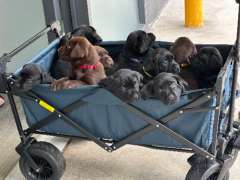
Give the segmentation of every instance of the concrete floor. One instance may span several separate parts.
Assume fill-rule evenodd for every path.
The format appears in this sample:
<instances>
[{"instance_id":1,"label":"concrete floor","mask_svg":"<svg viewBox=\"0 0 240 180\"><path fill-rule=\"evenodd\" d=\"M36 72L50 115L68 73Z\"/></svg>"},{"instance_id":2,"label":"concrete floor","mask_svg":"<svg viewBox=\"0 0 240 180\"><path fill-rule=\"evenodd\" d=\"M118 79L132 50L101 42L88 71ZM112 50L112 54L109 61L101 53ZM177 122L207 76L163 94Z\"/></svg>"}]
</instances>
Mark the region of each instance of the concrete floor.
<instances>
[{"instance_id":1,"label":"concrete floor","mask_svg":"<svg viewBox=\"0 0 240 180\"><path fill-rule=\"evenodd\" d=\"M158 40L173 41L178 37L182 36L186 36L190 38L193 42L198 43L228 43L232 44L236 41L238 7L235 1L223 0L219 1L215 0L207 1L203 1L204 5L204 26L201 28L184 28L184 1L174 0L170 0L168 4L163 11L157 20L153 23L147 26L146 25L146 30L153 32L157 37Z\"/></svg>"},{"instance_id":2,"label":"concrete floor","mask_svg":"<svg viewBox=\"0 0 240 180\"><path fill-rule=\"evenodd\" d=\"M91 142L73 140L67 148L64 153L66 159L67 165L66 171L62 179L65 180L97 180L101 179L132 180L147 179L156 180L183 180L190 166L185 162L190 154L161 151L135 146L128 145L117 151L111 154L107 153ZM204 1L205 5L205 27L198 29L188 29L183 26L183 1L175 0L171 0L165 8L163 12L156 22L148 26L147 29L155 33L160 40L166 40L173 41L179 36L189 36L194 42L207 43L228 43L232 44L235 40L237 16L237 10L235 1L224 0L220 1L214 0L208 1ZM8 173L16 164L18 157L14 149L19 142L19 140L10 110L8 105L0 109L0 140L1 144L0 153L0 180L4 179ZM239 180L240 174L240 156L231 170L231 176L230 180ZM10 177L16 177L8 180L23 180L18 170L15 175ZM22 111L20 111L23 118L24 118Z\"/></svg>"},{"instance_id":3,"label":"concrete floor","mask_svg":"<svg viewBox=\"0 0 240 180\"><path fill-rule=\"evenodd\" d=\"M4 179L17 162L19 157L15 151L15 148L20 141L16 128L16 127L10 108L8 104L7 104L0 108L0 140L1 144L0 153L0 179ZM19 103L18 104L18 109L19 109L21 113L21 117L25 118L23 112L22 114L22 109ZM16 101L19 102L19 100Z\"/></svg>"}]
</instances>

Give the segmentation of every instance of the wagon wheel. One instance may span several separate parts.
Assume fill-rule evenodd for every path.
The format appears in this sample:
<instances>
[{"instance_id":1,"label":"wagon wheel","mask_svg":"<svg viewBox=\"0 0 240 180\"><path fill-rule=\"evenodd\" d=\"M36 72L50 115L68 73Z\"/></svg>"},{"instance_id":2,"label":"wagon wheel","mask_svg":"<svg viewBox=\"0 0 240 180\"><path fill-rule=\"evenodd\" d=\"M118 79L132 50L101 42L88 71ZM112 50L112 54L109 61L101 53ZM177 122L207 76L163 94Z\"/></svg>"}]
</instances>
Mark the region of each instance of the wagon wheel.
<instances>
[{"instance_id":1,"label":"wagon wheel","mask_svg":"<svg viewBox=\"0 0 240 180\"><path fill-rule=\"evenodd\" d=\"M208 161L208 160L196 155L194 155L188 159L188 161L191 166L191 167L186 176L185 180L217 180L221 170L221 166L219 163L213 162ZM222 180L229 180L230 176L230 174L229 170L231 166L232 166L236 159L238 154L238 150L236 149L231 149L233 150L225 151L226 154L231 154L232 158L233 157L231 161L232 164L227 168L229 168L225 175Z\"/></svg>"},{"instance_id":2,"label":"wagon wheel","mask_svg":"<svg viewBox=\"0 0 240 180\"><path fill-rule=\"evenodd\" d=\"M200 165L195 165L191 167L186 176L185 180L217 180L218 177L220 172L220 166L216 166L211 168L212 169L207 169L207 168ZM222 180L229 180L230 175L229 171L228 171L225 176Z\"/></svg>"},{"instance_id":3,"label":"wagon wheel","mask_svg":"<svg viewBox=\"0 0 240 180\"><path fill-rule=\"evenodd\" d=\"M23 156L21 156L19 163L20 169L25 178L29 180L59 180L63 174L65 169L65 160L62 154L56 147L49 143L45 142L37 142L33 144L28 148L28 152L34 161L40 168L38 172L34 170Z\"/></svg>"}]
</instances>

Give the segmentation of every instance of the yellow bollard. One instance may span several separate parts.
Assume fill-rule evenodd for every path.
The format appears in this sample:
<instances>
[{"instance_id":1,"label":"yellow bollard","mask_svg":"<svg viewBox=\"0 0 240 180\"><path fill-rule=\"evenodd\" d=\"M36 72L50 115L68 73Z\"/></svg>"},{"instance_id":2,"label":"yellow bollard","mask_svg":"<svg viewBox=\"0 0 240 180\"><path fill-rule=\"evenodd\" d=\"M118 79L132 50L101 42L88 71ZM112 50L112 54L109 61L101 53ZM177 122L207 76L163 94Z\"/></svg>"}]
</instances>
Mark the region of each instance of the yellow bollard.
<instances>
[{"instance_id":1,"label":"yellow bollard","mask_svg":"<svg viewBox=\"0 0 240 180\"><path fill-rule=\"evenodd\" d=\"M202 0L185 0L185 26L188 27L199 27L203 26L203 4Z\"/></svg>"}]
</instances>

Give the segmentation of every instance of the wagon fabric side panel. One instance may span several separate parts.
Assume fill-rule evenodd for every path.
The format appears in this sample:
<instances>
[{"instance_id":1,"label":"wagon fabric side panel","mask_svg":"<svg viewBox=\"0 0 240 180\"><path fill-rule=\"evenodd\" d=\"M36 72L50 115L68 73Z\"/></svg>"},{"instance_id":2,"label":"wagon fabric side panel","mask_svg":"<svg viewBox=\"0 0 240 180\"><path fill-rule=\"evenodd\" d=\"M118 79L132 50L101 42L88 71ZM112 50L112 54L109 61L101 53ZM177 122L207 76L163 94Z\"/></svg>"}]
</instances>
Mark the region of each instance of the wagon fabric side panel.
<instances>
[{"instance_id":1,"label":"wagon fabric side panel","mask_svg":"<svg viewBox=\"0 0 240 180\"><path fill-rule=\"evenodd\" d=\"M69 117L97 137L107 139L118 141L136 131L141 129L147 125L145 121L136 115L130 112L124 107L123 102L104 89L97 86L88 86L70 90L64 90L56 92L51 91L47 85L42 85L35 88L34 91L37 95L56 108L60 110L78 100L88 102L84 105L79 107L67 114ZM210 110L207 112L187 113L172 121L166 125L170 128L201 147L207 149L211 142L212 121L212 111ZM182 100L178 103L171 106L167 106L156 100L142 100L134 102L134 106L140 109L147 114L156 119L160 118L175 110L183 105L188 103L189 101L187 97L182 97ZM155 130L135 141L131 144L151 145L175 148L184 148L181 144L157 130ZM27 122L30 127L42 119L48 116L51 113L39 106L39 104L31 100L26 99L22 99L22 103L27 117ZM81 133L70 125L65 123L63 119L59 118L57 119L41 129L42 132L57 134L62 134L72 136L84 137ZM209 106L210 102L203 106Z\"/></svg>"}]
</instances>

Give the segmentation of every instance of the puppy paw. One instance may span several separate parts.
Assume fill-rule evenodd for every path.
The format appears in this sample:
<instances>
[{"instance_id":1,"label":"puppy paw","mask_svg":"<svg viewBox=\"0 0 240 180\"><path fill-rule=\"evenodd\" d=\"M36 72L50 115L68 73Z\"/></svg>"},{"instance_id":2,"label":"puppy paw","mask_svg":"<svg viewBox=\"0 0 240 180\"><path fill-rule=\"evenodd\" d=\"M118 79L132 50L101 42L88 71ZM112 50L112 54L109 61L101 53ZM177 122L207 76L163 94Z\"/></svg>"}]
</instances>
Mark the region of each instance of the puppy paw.
<instances>
[{"instance_id":1,"label":"puppy paw","mask_svg":"<svg viewBox=\"0 0 240 180\"><path fill-rule=\"evenodd\" d=\"M56 80L53 81L50 87L53 91L55 91L59 90L63 88L64 82L68 80L68 78L64 77L66 78L63 78Z\"/></svg>"},{"instance_id":2,"label":"puppy paw","mask_svg":"<svg viewBox=\"0 0 240 180\"><path fill-rule=\"evenodd\" d=\"M66 89L73 89L78 87L82 85L86 85L87 84L83 82L78 80L68 80L63 83L63 87L61 88Z\"/></svg>"}]
</instances>

